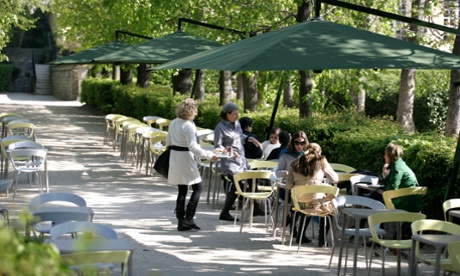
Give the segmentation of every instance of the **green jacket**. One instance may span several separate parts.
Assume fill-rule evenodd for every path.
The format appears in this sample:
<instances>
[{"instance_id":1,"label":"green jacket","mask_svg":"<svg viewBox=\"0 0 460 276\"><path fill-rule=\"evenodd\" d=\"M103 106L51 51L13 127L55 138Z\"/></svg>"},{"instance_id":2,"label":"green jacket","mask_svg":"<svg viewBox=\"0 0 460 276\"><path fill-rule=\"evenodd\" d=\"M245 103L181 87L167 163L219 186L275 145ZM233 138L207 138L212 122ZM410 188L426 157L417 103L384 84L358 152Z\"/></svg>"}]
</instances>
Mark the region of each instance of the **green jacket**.
<instances>
[{"instance_id":1,"label":"green jacket","mask_svg":"<svg viewBox=\"0 0 460 276\"><path fill-rule=\"evenodd\" d=\"M416 177L414 173L400 157L398 160L393 163L390 167L390 174L386 178L382 180L382 184L385 185L385 190L393 190L403 188L418 187L419 185ZM423 204L422 200L422 196L418 195L412 195L399 198L395 198L393 202L396 208L404 210L411 212L420 212Z\"/></svg>"}]
</instances>

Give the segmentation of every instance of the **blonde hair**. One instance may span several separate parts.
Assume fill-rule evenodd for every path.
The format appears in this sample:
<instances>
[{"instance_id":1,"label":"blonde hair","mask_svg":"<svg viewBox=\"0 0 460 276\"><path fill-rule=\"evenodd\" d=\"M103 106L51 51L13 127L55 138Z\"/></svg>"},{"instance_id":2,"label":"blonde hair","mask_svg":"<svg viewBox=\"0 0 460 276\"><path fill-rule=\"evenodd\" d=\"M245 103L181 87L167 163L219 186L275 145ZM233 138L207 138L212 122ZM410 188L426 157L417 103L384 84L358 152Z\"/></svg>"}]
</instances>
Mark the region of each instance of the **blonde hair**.
<instances>
[{"instance_id":1,"label":"blonde hair","mask_svg":"<svg viewBox=\"0 0 460 276\"><path fill-rule=\"evenodd\" d=\"M321 148L319 144L315 143L310 143L307 148L303 155L299 156L296 160L295 159L291 165L294 172L301 174L305 176L314 176L315 172L320 170L324 170L327 161L325 157L321 155Z\"/></svg>"},{"instance_id":2,"label":"blonde hair","mask_svg":"<svg viewBox=\"0 0 460 276\"><path fill-rule=\"evenodd\" d=\"M192 121L196 115L198 110L198 103L194 100L190 98L186 98L188 99L183 100L178 106L175 111L177 117L185 120L189 120Z\"/></svg>"}]
</instances>

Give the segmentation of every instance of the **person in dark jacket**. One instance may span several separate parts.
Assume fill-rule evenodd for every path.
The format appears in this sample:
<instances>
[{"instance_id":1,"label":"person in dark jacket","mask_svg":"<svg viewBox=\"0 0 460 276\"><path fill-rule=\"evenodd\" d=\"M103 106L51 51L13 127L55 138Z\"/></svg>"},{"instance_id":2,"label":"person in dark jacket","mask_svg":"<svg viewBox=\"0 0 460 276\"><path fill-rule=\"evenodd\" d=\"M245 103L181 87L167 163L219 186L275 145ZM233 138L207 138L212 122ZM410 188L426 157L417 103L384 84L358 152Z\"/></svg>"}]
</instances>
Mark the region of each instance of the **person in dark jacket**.
<instances>
[{"instance_id":1,"label":"person in dark jacket","mask_svg":"<svg viewBox=\"0 0 460 276\"><path fill-rule=\"evenodd\" d=\"M253 120L248 117L242 117L239 121L244 134L247 136L245 143L244 144L245 153L245 157L249 159L258 159L262 158L263 154L262 146L259 141L259 143L251 143L246 140L251 137L258 141L256 135L252 133L253 121Z\"/></svg>"}]
</instances>

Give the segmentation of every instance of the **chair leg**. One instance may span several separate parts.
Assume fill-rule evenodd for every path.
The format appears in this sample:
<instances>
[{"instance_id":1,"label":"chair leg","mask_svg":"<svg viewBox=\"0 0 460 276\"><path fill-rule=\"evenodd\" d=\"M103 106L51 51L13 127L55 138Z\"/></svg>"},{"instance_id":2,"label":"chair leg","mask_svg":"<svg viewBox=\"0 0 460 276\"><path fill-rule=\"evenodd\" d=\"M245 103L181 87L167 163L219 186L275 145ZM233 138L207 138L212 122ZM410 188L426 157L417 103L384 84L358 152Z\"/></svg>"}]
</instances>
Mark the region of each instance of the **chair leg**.
<instances>
[{"instance_id":1,"label":"chair leg","mask_svg":"<svg viewBox=\"0 0 460 276\"><path fill-rule=\"evenodd\" d=\"M15 182L14 180L13 187L14 185L13 194L13 201L14 201L16 193L18 183L19 173L15 171L14 176Z\"/></svg>"},{"instance_id":2,"label":"chair leg","mask_svg":"<svg viewBox=\"0 0 460 276\"><path fill-rule=\"evenodd\" d=\"M306 224L307 217L305 214L304 220L302 224L302 228L300 232L300 236L299 240L297 253L301 252L300 251L300 249L303 237L305 224ZM299 232L298 233L299 235Z\"/></svg>"},{"instance_id":3,"label":"chair leg","mask_svg":"<svg viewBox=\"0 0 460 276\"><path fill-rule=\"evenodd\" d=\"M294 212L294 213L291 224L293 227L294 228L295 228L296 216L297 212ZM289 246L292 246L293 234L292 232L290 236L290 241Z\"/></svg>"},{"instance_id":4,"label":"chair leg","mask_svg":"<svg viewBox=\"0 0 460 276\"><path fill-rule=\"evenodd\" d=\"M11 224L9 222L9 214L7 209L3 208L1 209L0 210L0 211L4 217L7 223L7 225Z\"/></svg>"}]
</instances>

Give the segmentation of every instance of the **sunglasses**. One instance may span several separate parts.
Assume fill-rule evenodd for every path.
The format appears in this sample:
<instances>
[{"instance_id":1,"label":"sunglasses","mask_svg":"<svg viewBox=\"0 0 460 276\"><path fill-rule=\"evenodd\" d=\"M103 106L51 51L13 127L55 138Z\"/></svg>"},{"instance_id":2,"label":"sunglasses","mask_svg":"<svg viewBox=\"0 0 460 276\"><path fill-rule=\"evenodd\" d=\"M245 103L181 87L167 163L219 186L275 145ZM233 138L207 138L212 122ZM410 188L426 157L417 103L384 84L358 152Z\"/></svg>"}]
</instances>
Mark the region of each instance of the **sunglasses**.
<instances>
[{"instance_id":1,"label":"sunglasses","mask_svg":"<svg viewBox=\"0 0 460 276\"><path fill-rule=\"evenodd\" d=\"M302 146L306 144L306 142L305 141L299 142L301 141L294 141L294 143L296 146L301 145L302 145Z\"/></svg>"}]
</instances>

